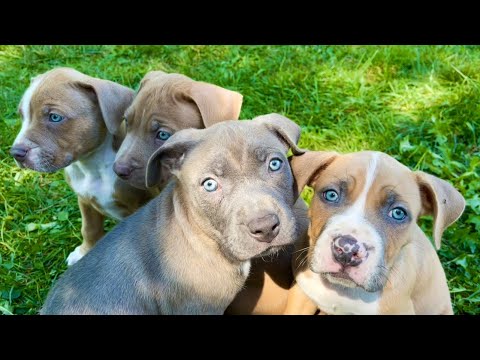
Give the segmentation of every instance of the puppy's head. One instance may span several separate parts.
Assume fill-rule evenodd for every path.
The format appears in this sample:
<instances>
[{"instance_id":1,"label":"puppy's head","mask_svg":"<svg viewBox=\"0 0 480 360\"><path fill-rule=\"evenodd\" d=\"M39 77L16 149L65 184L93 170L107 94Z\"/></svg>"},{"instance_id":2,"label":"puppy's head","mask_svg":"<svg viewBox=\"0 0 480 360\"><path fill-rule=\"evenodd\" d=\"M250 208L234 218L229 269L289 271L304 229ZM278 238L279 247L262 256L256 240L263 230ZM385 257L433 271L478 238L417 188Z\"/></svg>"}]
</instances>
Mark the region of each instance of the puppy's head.
<instances>
[{"instance_id":1,"label":"puppy's head","mask_svg":"<svg viewBox=\"0 0 480 360\"><path fill-rule=\"evenodd\" d=\"M180 130L190 128L196 128L201 129L222 121L238 119L243 98L240 94L211 84L195 81L183 75L177 74L168 74L161 71L152 71L147 74L141 82L139 90L132 104L125 113L125 121L127 134L117 154L114 169L118 176L132 185L141 189L145 189L145 171L147 162L150 157L171 135ZM159 186L164 185L168 177L166 173L164 179Z\"/></svg>"},{"instance_id":2,"label":"puppy's head","mask_svg":"<svg viewBox=\"0 0 480 360\"><path fill-rule=\"evenodd\" d=\"M102 143L107 133L116 133L124 111L133 99L133 90L112 82L90 77L70 68L57 68L34 78L23 96L19 106L19 113L22 119L22 127L13 144L11 152L19 166L43 172L53 172L66 166L88 154Z\"/></svg>"},{"instance_id":3,"label":"puppy's head","mask_svg":"<svg viewBox=\"0 0 480 360\"><path fill-rule=\"evenodd\" d=\"M298 154L302 152L296 145L300 135L300 127L282 115L270 114L247 121L231 121L220 123L205 129L189 129L180 131L174 135L150 157L147 169L147 186L156 186L161 177L163 166L177 178L177 195L188 211L191 223L217 242L224 255L234 261L242 261L271 253L283 246L294 241L299 232L293 211L294 203L298 197L290 167L286 155L289 148Z\"/></svg>"},{"instance_id":4,"label":"puppy's head","mask_svg":"<svg viewBox=\"0 0 480 360\"><path fill-rule=\"evenodd\" d=\"M309 152L292 159L291 163L299 191L306 185L313 187L315 191L310 210L311 225L310 234L309 264L312 271L319 274L332 283L350 287L361 287L370 292L381 290L389 276L393 264L403 246L413 240L412 234L416 233L417 221L421 214L434 214L434 238L436 246L440 247L441 237L445 228L455 222L462 213L465 205L463 196L448 183L438 178L419 171L413 172L388 155L377 152L361 152L342 155L330 152Z\"/></svg>"}]
</instances>

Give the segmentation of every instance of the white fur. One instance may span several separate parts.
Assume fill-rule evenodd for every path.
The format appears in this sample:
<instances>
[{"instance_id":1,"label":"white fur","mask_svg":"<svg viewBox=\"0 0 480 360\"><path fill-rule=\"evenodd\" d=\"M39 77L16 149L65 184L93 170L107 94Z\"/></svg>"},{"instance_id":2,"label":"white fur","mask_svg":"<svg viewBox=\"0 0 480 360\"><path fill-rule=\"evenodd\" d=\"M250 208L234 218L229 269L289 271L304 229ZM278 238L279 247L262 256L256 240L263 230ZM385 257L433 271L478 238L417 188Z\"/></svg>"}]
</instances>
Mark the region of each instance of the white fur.
<instances>
[{"instance_id":1,"label":"white fur","mask_svg":"<svg viewBox=\"0 0 480 360\"><path fill-rule=\"evenodd\" d=\"M117 177L113 170L113 164L115 160L115 153L112 147L113 136L109 133L106 139L102 145L93 153L82 159L79 159L64 169L67 174L68 174L72 188L78 195L87 199L94 198L105 214L118 220L123 218L121 211L116 205L113 198L114 187Z\"/></svg>"},{"instance_id":2,"label":"white fur","mask_svg":"<svg viewBox=\"0 0 480 360\"><path fill-rule=\"evenodd\" d=\"M22 98L21 102L22 104L21 109L23 116L22 126L20 131L17 136L14 142L14 145L23 141L26 133L29 127L31 122L30 105L31 99L36 90L40 84L43 76L39 76L33 81L32 81L30 85L25 92Z\"/></svg>"},{"instance_id":3,"label":"white fur","mask_svg":"<svg viewBox=\"0 0 480 360\"><path fill-rule=\"evenodd\" d=\"M380 292L369 293L359 288L345 288L340 286L332 285L326 286L324 282L319 275L315 274L309 276L304 273L300 273L296 278L297 282L302 289L317 305L320 309L328 314L337 315L346 315L350 314L365 315L369 314L372 315L378 314L379 310L379 304Z\"/></svg>"},{"instance_id":4,"label":"white fur","mask_svg":"<svg viewBox=\"0 0 480 360\"><path fill-rule=\"evenodd\" d=\"M337 237L343 235L351 235L361 243L369 247L368 256L359 266L348 268L347 273L359 284L366 285L372 274L375 274L379 265L383 265L384 247L381 236L373 225L365 217L365 212L367 196L375 180L376 169L378 164L379 153L373 153L371 157L365 178L365 186L353 205L343 213L336 215L329 219L323 231L317 241L314 250L311 264L311 268L315 273L328 272L336 272L341 270L341 266L334 261L331 249L331 242ZM333 277L329 277L330 282L338 285L335 286L354 286L354 283L348 283L344 280ZM366 292L359 287L356 291L361 292ZM320 299L323 293L319 293L316 298ZM325 293L331 297L330 292ZM314 288L318 285L312 285Z\"/></svg>"},{"instance_id":5,"label":"white fur","mask_svg":"<svg viewBox=\"0 0 480 360\"><path fill-rule=\"evenodd\" d=\"M251 265L251 261L245 261L241 266L241 273L246 279L248 276L250 271Z\"/></svg>"},{"instance_id":6,"label":"white fur","mask_svg":"<svg viewBox=\"0 0 480 360\"><path fill-rule=\"evenodd\" d=\"M73 252L71 252L67 258L67 265L70 266L71 266L77 262L85 255L83 251L81 250L81 246L77 246Z\"/></svg>"}]
</instances>

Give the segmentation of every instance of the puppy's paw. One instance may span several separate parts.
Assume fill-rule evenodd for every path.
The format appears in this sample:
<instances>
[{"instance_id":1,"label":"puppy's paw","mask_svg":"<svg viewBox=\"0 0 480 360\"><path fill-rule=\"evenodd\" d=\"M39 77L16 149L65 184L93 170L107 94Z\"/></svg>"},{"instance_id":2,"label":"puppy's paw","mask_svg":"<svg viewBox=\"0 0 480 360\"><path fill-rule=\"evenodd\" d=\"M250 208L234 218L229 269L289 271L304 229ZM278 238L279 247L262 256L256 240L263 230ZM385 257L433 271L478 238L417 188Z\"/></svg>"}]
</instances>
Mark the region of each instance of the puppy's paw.
<instances>
[{"instance_id":1,"label":"puppy's paw","mask_svg":"<svg viewBox=\"0 0 480 360\"><path fill-rule=\"evenodd\" d=\"M81 259L86 253L81 247L82 246L77 246L74 251L69 254L66 261L68 266L71 266Z\"/></svg>"}]
</instances>

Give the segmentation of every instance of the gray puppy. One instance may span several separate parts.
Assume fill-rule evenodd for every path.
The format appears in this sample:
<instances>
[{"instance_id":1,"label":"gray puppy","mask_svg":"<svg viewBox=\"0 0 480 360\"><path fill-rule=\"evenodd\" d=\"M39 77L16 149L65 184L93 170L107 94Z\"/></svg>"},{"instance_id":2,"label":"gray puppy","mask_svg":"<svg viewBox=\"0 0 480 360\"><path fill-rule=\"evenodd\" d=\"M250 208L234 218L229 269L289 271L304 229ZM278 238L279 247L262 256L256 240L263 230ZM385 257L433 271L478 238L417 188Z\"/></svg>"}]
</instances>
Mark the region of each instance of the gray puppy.
<instances>
[{"instance_id":1,"label":"gray puppy","mask_svg":"<svg viewBox=\"0 0 480 360\"><path fill-rule=\"evenodd\" d=\"M273 253L296 240L303 230L293 208L298 196L286 153L290 147L295 155L303 152L296 145L300 136L300 127L280 114L269 114L247 121L229 121L204 129L189 129L179 131L151 156L147 166L147 187L155 186L165 172L171 172L175 177L160 195L119 224L109 233L80 261L65 272L49 293L41 314L222 314L243 286L249 273L251 259Z\"/></svg>"}]
</instances>

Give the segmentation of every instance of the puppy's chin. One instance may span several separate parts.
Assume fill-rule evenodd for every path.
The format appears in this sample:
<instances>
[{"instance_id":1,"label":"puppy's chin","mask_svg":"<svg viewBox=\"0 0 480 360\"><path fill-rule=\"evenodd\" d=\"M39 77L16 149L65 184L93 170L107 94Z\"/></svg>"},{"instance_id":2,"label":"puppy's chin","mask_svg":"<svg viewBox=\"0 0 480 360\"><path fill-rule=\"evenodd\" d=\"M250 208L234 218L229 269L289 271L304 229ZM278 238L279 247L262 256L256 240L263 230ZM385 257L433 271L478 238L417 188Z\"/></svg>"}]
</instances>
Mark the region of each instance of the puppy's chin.
<instances>
[{"instance_id":1,"label":"puppy's chin","mask_svg":"<svg viewBox=\"0 0 480 360\"><path fill-rule=\"evenodd\" d=\"M138 177L134 177L127 179L123 179L119 177L118 178L123 182L131 186L141 190L147 190L146 184L146 180L144 176L140 176Z\"/></svg>"},{"instance_id":2,"label":"puppy's chin","mask_svg":"<svg viewBox=\"0 0 480 360\"><path fill-rule=\"evenodd\" d=\"M59 170L63 169L71 164L74 160L72 155L68 154L59 164L57 159L49 156L38 156L37 160L33 161L28 158L20 164L17 160L16 162L20 168L27 168L38 172L49 173L53 173Z\"/></svg>"},{"instance_id":3,"label":"puppy's chin","mask_svg":"<svg viewBox=\"0 0 480 360\"><path fill-rule=\"evenodd\" d=\"M348 288L361 288L368 292L374 292L381 291L385 284L385 282L382 277L377 274L370 276L364 283L360 284L356 282L345 273L334 273L324 272L319 274L331 284L339 285Z\"/></svg>"},{"instance_id":4,"label":"puppy's chin","mask_svg":"<svg viewBox=\"0 0 480 360\"><path fill-rule=\"evenodd\" d=\"M336 276L331 273L325 273L321 274L326 280L333 284L341 285L342 286L352 288L358 287L358 286L353 280L346 277L340 276Z\"/></svg>"}]
</instances>

